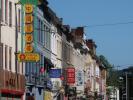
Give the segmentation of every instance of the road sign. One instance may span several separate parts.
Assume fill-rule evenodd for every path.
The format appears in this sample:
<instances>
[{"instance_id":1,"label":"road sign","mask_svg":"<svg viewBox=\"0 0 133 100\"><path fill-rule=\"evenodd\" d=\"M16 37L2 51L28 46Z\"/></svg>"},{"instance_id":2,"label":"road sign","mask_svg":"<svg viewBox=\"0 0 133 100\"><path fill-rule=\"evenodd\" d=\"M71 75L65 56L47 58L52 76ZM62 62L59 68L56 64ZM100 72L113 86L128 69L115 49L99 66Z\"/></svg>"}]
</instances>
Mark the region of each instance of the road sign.
<instances>
[{"instance_id":1,"label":"road sign","mask_svg":"<svg viewBox=\"0 0 133 100\"><path fill-rule=\"evenodd\" d=\"M17 57L18 59L18 61L23 62L38 62L40 59L40 57L38 53L19 53Z\"/></svg>"}]
</instances>

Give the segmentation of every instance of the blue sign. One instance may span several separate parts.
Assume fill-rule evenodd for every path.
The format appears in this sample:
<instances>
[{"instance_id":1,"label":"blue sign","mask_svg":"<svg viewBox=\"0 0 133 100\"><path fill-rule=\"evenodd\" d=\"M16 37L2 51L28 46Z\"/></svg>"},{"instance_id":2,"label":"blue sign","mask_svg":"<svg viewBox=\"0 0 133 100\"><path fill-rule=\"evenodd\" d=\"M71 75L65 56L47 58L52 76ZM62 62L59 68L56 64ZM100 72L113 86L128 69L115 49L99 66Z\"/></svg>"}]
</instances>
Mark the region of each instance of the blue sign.
<instances>
[{"instance_id":1,"label":"blue sign","mask_svg":"<svg viewBox=\"0 0 133 100\"><path fill-rule=\"evenodd\" d=\"M47 85L46 86L51 89L52 89L53 85L51 81L47 81Z\"/></svg>"},{"instance_id":2,"label":"blue sign","mask_svg":"<svg viewBox=\"0 0 133 100\"><path fill-rule=\"evenodd\" d=\"M51 69L49 75L50 78L60 78L61 76L61 69Z\"/></svg>"}]
</instances>

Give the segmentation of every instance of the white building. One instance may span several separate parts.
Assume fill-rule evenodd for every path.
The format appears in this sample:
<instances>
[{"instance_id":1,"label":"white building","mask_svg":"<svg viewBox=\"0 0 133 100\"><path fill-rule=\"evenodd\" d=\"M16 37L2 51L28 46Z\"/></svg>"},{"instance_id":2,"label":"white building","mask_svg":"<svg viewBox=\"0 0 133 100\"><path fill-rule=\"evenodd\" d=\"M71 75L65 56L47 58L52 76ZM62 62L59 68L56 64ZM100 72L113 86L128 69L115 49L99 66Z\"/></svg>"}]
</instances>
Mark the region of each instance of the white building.
<instances>
[{"instance_id":1,"label":"white building","mask_svg":"<svg viewBox=\"0 0 133 100\"><path fill-rule=\"evenodd\" d=\"M20 50L21 52L21 27L20 29L21 23L21 6L14 3L17 3L17 0L1 0L1 27L0 34L1 32L0 50L0 76L3 76L1 77L0 78L0 82L1 86L0 88L1 94L1 98L4 99L13 99L20 100L23 98L25 82L24 73L24 69L21 63L17 61L17 55L16 55ZM7 95L10 94L11 94L11 96Z\"/></svg>"}]
</instances>

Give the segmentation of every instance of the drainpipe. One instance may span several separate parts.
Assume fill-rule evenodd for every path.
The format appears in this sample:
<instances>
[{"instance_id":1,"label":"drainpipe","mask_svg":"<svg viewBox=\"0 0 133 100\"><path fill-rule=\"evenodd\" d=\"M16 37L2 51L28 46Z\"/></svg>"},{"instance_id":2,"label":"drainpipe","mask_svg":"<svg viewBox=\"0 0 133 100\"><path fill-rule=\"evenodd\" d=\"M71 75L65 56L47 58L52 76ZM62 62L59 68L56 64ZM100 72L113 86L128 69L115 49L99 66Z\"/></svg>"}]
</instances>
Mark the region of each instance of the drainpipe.
<instances>
[{"instance_id":1,"label":"drainpipe","mask_svg":"<svg viewBox=\"0 0 133 100\"><path fill-rule=\"evenodd\" d=\"M1 8L2 10L1 5L2 5L1 2L2 4L1 0L0 1L0 44L1 42L1 20L2 16L1 11L2 13Z\"/></svg>"},{"instance_id":2,"label":"drainpipe","mask_svg":"<svg viewBox=\"0 0 133 100\"><path fill-rule=\"evenodd\" d=\"M17 19L17 6L16 8L17 4L16 2L15 5L15 69L17 77L17 89L18 87L18 70L17 66L18 68L17 63L17 54L18 50L17 52L18 48L18 32Z\"/></svg>"}]
</instances>

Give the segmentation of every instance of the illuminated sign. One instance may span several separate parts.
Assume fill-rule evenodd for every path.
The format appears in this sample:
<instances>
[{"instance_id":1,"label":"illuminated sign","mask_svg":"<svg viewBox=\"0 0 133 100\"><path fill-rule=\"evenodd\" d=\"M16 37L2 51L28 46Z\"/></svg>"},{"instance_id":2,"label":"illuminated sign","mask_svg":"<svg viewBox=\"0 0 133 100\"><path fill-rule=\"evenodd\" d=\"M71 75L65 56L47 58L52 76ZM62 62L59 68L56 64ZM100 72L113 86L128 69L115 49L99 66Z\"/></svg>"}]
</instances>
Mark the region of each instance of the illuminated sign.
<instances>
[{"instance_id":1,"label":"illuminated sign","mask_svg":"<svg viewBox=\"0 0 133 100\"><path fill-rule=\"evenodd\" d=\"M33 8L32 4L26 4L25 7L25 13L28 14L33 12Z\"/></svg>"},{"instance_id":2,"label":"illuminated sign","mask_svg":"<svg viewBox=\"0 0 133 100\"><path fill-rule=\"evenodd\" d=\"M25 33L32 33L33 31L33 25L31 24L25 24Z\"/></svg>"},{"instance_id":3,"label":"illuminated sign","mask_svg":"<svg viewBox=\"0 0 133 100\"><path fill-rule=\"evenodd\" d=\"M27 43L31 43L33 41L33 37L32 34L26 34L25 36L25 40Z\"/></svg>"},{"instance_id":4,"label":"illuminated sign","mask_svg":"<svg viewBox=\"0 0 133 100\"><path fill-rule=\"evenodd\" d=\"M32 52L33 50L33 46L30 44L26 44L25 47L25 52Z\"/></svg>"},{"instance_id":5,"label":"illuminated sign","mask_svg":"<svg viewBox=\"0 0 133 100\"><path fill-rule=\"evenodd\" d=\"M26 3L36 5L38 4L38 0L21 0L19 1L23 4L28 4Z\"/></svg>"},{"instance_id":6,"label":"illuminated sign","mask_svg":"<svg viewBox=\"0 0 133 100\"><path fill-rule=\"evenodd\" d=\"M75 68L68 68L66 69L67 77L67 83L70 84L74 84L75 82Z\"/></svg>"},{"instance_id":7,"label":"illuminated sign","mask_svg":"<svg viewBox=\"0 0 133 100\"><path fill-rule=\"evenodd\" d=\"M26 61L31 62L29 61L33 62L37 62L41 59L40 58L39 54L35 53L20 53L19 55L18 53L17 59L18 57L18 61L22 62L23 61L28 62Z\"/></svg>"},{"instance_id":8,"label":"illuminated sign","mask_svg":"<svg viewBox=\"0 0 133 100\"><path fill-rule=\"evenodd\" d=\"M33 22L33 18L32 14L26 14L25 17L25 23L32 23Z\"/></svg>"}]
</instances>

